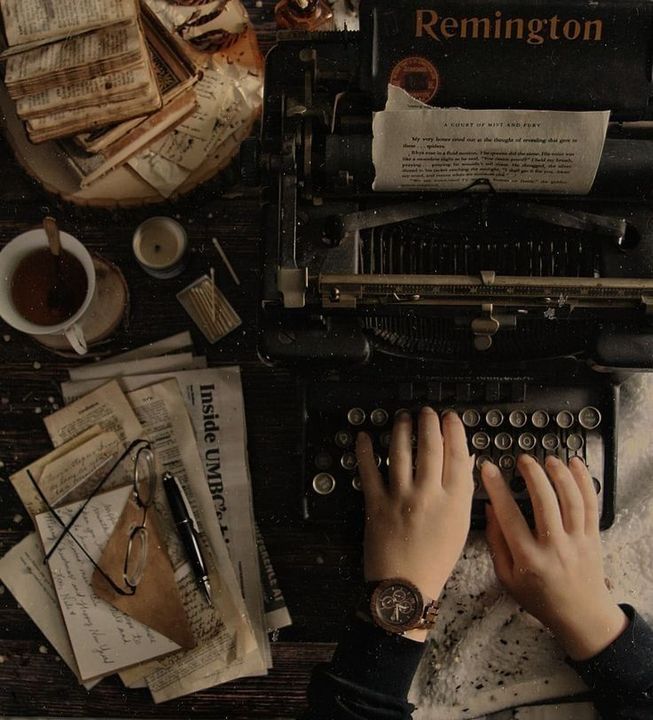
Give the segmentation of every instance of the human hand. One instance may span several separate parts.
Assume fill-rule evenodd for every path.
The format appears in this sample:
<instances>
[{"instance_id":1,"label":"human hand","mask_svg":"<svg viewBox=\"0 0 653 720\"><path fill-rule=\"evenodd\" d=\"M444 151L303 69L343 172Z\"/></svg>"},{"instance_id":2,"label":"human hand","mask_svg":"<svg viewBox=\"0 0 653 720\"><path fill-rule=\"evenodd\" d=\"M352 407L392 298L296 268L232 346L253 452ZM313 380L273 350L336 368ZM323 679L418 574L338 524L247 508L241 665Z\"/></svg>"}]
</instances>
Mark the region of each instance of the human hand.
<instances>
[{"instance_id":1,"label":"human hand","mask_svg":"<svg viewBox=\"0 0 653 720\"><path fill-rule=\"evenodd\" d=\"M413 475L411 439L413 424L409 413L402 413L395 419L390 446L389 483L385 484L375 462L370 436L359 433L356 449L365 504L364 572L367 582L399 577L413 582L425 596L437 599L462 551L469 529L473 490L472 465L463 424L455 412L446 413L442 420L442 431L438 416L433 409L426 407L420 411L419 419L416 469ZM426 631L414 630L406 634L416 640L425 640Z\"/></svg>"},{"instance_id":2,"label":"human hand","mask_svg":"<svg viewBox=\"0 0 653 720\"><path fill-rule=\"evenodd\" d=\"M483 463L481 475L492 504L486 505L487 519L486 532L497 576L517 602L552 631L572 659L583 660L594 656L614 641L628 625L628 618L611 597L604 580L597 499L592 479L583 462L576 457L571 460L568 467L556 457L548 456L544 469L530 456L522 454L516 463L526 483L533 507L535 530L529 528L499 469L490 462Z\"/></svg>"}]
</instances>

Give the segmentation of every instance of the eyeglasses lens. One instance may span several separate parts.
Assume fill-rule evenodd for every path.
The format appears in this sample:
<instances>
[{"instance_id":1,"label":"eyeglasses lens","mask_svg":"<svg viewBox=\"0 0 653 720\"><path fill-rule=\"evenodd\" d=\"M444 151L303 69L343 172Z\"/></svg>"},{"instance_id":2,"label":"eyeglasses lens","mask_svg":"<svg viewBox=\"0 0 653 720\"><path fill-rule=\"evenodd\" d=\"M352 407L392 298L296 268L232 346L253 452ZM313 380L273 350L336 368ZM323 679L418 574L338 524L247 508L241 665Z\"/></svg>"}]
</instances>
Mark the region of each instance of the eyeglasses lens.
<instances>
[{"instance_id":1,"label":"eyeglasses lens","mask_svg":"<svg viewBox=\"0 0 653 720\"><path fill-rule=\"evenodd\" d=\"M147 530L143 527L137 527L131 532L126 555L124 569L124 579L127 585L133 588L137 586L142 579L146 564L148 545L148 537Z\"/></svg>"},{"instance_id":2,"label":"eyeglasses lens","mask_svg":"<svg viewBox=\"0 0 653 720\"><path fill-rule=\"evenodd\" d=\"M135 460L134 473L134 486L137 497L140 503L144 507L149 507L154 500L156 475L155 470L154 453L148 448L142 448L138 450Z\"/></svg>"}]
</instances>

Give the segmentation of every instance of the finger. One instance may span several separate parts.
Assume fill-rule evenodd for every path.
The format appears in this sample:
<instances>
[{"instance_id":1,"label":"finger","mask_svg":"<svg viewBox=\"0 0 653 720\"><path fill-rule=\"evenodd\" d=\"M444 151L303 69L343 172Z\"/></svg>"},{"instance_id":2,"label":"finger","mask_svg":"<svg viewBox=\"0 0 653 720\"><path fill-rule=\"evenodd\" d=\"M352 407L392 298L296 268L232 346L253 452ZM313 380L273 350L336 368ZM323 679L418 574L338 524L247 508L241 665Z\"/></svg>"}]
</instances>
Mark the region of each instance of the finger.
<instances>
[{"instance_id":1,"label":"finger","mask_svg":"<svg viewBox=\"0 0 653 720\"><path fill-rule=\"evenodd\" d=\"M383 481L375 460L371 438L367 433L362 432L357 435L356 452L362 489L364 494L366 504L369 508L371 501L376 500L384 491Z\"/></svg>"},{"instance_id":2,"label":"finger","mask_svg":"<svg viewBox=\"0 0 653 720\"><path fill-rule=\"evenodd\" d=\"M390 488L396 491L406 491L412 484L412 449L411 440L413 425L411 415L403 410L395 419L389 450L390 463L389 470Z\"/></svg>"},{"instance_id":3,"label":"finger","mask_svg":"<svg viewBox=\"0 0 653 720\"><path fill-rule=\"evenodd\" d=\"M473 492L473 478L471 469L470 456L464 426L458 414L452 411L447 411L442 418L442 430L444 450L443 455L443 468L442 479L443 487L448 490L457 490Z\"/></svg>"},{"instance_id":4,"label":"finger","mask_svg":"<svg viewBox=\"0 0 653 720\"><path fill-rule=\"evenodd\" d=\"M419 416L418 443L415 479L416 483L423 483L429 485L436 484L440 486L442 482L443 454L443 442L438 414L431 407L423 407Z\"/></svg>"},{"instance_id":5,"label":"finger","mask_svg":"<svg viewBox=\"0 0 653 720\"><path fill-rule=\"evenodd\" d=\"M505 479L497 466L488 461L481 466L481 476L484 486L492 504L495 517L513 557L520 551L532 547L535 541L532 533L519 507L509 491Z\"/></svg>"},{"instance_id":6,"label":"finger","mask_svg":"<svg viewBox=\"0 0 653 720\"><path fill-rule=\"evenodd\" d=\"M598 533L599 529L599 514L597 494L593 479L583 461L576 457L569 462L569 469L576 482L583 501L584 511L584 528L586 533Z\"/></svg>"},{"instance_id":7,"label":"finger","mask_svg":"<svg viewBox=\"0 0 653 720\"><path fill-rule=\"evenodd\" d=\"M527 486L533 510L536 530L538 537L544 539L554 534L560 534L564 531L558 498L549 478L537 461L527 454L522 454L518 459L517 464Z\"/></svg>"},{"instance_id":8,"label":"finger","mask_svg":"<svg viewBox=\"0 0 653 720\"><path fill-rule=\"evenodd\" d=\"M549 456L545 462L546 472L553 483L560 507L564 529L569 533L584 532L585 513L583 499L577 483L567 466L555 456Z\"/></svg>"},{"instance_id":9,"label":"finger","mask_svg":"<svg viewBox=\"0 0 653 720\"><path fill-rule=\"evenodd\" d=\"M485 505L486 519L486 536L488 544L490 548L491 556L497 577L505 584L511 578L514 565L514 561L508 545L495 514L493 507L489 503Z\"/></svg>"}]
</instances>

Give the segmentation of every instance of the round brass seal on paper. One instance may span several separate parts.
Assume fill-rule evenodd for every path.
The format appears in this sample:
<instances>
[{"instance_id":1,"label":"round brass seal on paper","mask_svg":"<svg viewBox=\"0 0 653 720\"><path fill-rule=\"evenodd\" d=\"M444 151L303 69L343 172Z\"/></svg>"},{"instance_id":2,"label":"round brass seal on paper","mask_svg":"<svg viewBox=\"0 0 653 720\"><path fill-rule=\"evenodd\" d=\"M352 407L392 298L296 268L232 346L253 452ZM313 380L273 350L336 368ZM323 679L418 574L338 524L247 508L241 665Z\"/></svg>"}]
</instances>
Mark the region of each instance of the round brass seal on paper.
<instances>
[{"instance_id":1,"label":"round brass seal on paper","mask_svg":"<svg viewBox=\"0 0 653 720\"><path fill-rule=\"evenodd\" d=\"M389 78L390 84L400 87L416 99L427 104L437 94L440 84L439 74L435 66L425 58L417 56L401 59L394 67Z\"/></svg>"}]
</instances>

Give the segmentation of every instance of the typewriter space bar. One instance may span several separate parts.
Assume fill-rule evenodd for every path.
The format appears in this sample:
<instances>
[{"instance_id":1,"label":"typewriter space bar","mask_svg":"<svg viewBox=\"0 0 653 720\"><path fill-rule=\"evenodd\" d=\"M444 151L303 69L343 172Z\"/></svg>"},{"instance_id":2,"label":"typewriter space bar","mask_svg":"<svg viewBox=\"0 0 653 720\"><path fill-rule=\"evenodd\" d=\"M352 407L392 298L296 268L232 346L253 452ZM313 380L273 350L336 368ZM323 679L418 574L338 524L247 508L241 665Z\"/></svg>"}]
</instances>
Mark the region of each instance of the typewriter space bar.
<instances>
[{"instance_id":1,"label":"typewriter space bar","mask_svg":"<svg viewBox=\"0 0 653 720\"><path fill-rule=\"evenodd\" d=\"M477 276L449 275L320 275L319 288L324 308L351 308L361 304L392 303L435 305L477 305L481 303L492 303L499 306L533 305L551 307L621 307L644 306L647 313L653 313L653 279L615 278L541 277L500 276L490 270Z\"/></svg>"}]
</instances>

